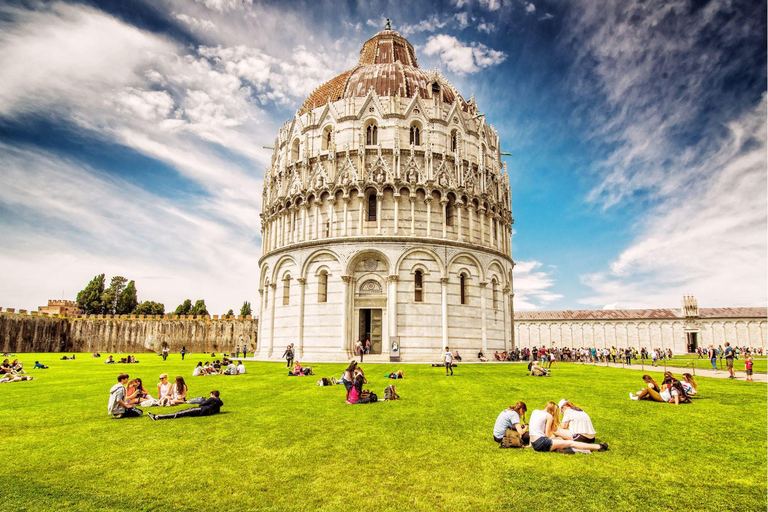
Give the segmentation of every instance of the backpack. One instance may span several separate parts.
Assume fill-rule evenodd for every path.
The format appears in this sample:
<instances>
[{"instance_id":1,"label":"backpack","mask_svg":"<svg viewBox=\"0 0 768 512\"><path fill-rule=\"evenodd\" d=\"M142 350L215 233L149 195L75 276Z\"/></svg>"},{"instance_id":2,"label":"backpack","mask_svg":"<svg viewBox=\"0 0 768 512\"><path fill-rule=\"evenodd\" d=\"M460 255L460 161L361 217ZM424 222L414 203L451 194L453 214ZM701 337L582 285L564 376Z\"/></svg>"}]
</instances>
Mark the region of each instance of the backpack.
<instances>
[{"instance_id":1,"label":"backpack","mask_svg":"<svg viewBox=\"0 0 768 512\"><path fill-rule=\"evenodd\" d=\"M384 397L385 402L386 401L393 400L399 400L400 398L396 391L396 389L394 385L390 385L385 388Z\"/></svg>"},{"instance_id":2,"label":"backpack","mask_svg":"<svg viewBox=\"0 0 768 512\"><path fill-rule=\"evenodd\" d=\"M507 429L502 439L501 444L501 448L523 448L523 441L521 436L517 430L513 429Z\"/></svg>"}]
</instances>

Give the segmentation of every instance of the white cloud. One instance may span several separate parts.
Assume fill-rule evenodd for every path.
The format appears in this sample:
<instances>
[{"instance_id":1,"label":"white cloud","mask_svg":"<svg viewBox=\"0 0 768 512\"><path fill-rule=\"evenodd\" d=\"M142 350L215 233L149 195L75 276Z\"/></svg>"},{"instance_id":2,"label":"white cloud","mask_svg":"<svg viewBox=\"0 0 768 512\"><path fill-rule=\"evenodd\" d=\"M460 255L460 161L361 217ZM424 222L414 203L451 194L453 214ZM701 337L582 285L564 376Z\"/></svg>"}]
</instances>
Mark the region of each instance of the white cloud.
<instances>
[{"instance_id":1,"label":"white cloud","mask_svg":"<svg viewBox=\"0 0 768 512\"><path fill-rule=\"evenodd\" d=\"M434 32L439 29L441 29L447 25L448 21L442 20L436 15L429 16L429 18L422 20L415 24L404 24L397 27L398 31L405 36L408 36L414 33L421 32Z\"/></svg>"},{"instance_id":2,"label":"white cloud","mask_svg":"<svg viewBox=\"0 0 768 512\"><path fill-rule=\"evenodd\" d=\"M538 19L541 21L545 21L554 18L554 16L550 13L546 13Z\"/></svg>"},{"instance_id":3,"label":"white cloud","mask_svg":"<svg viewBox=\"0 0 768 512\"><path fill-rule=\"evenodd\" d=\"M493 50L480 43L473 43L468 45L449 35L440 34L434 36L430 36L424 48L424 53L431 56L436 55L444 62L448 69L461 75L479 72L481 69L500 64L508 57L504 52Z\"/></svg>"},{"instance_id":4,"label":"white cloud","mask_svg":"<svg viewBox=\"0 0 768 512\"><path fill-rule=\"evenodd\" d=\"M203 5L209 9L223 13L230 12L228 11L242 10L252 5L254 0L194 0L198 3Z\"/></svg>"},{"instance_id":5,"label":"white cloud","mask_svg":"<svg viewBox=\"0 0 768 512\"><path fill-rule=\"evenodd\" d=\"M501 8L501 4L500 0L479 0L479 4L484 7L491 11L495 11L500 9Z\"/></svg>"},{"instance_id":6,"label":"white cloud","mask_svg":"<svg viewBox=\"0 0 768 512\"><path fill-rule=\"evenodd\" d=\"M482 22L477 25L477 30L481 32L484 32L489 34L495 31L497 29L496 28L495 24L488 22Z\"/></svg>"},{"instance_id":7,"label":"white cloud","mask_svg":"<svg viewBox=\"0 0 768 512\"><path fill-rule=\"evenodd\" d=\"M514 269L514 304L516 310L531 310L542 309L552 302L556 301L562 298L563 296L552 291L555 281L551 274L542 269L542 263L537 261L516 261Z\"/></svg>"},{"instance_id":8,"label":"white cloud","mask_svg":"<svg viewBox=\"0 0 768 512\"><path fill-rule=\"evenodd\" d=\"M536 8L534 4L529 2L530 3L526 3L525 8L526 13L529 14L533 14L536 10Z\"/></svg>"},{"instance_id":9,"label":"white cloud","mask_svg":"<svg viewBox=\"0 0 768 512\"><path fill-rule=\"evenodd\" d=\"M175 14L175 18L181 21L187 25L194 29L203 30L214 30L217 28L215 24L208 20L201 19L183 14Z\"/></svg>"},{"instance_id":10,"label":"white cloud","mask_svg":"<svg viewBox=\"0 0 768 512\"><path fill-rule=\"evenodd\" d=\"M469 14L466 12L461 12L454 15L458 29L463 29L469 26Z\"/></svg>"}]
</instances>

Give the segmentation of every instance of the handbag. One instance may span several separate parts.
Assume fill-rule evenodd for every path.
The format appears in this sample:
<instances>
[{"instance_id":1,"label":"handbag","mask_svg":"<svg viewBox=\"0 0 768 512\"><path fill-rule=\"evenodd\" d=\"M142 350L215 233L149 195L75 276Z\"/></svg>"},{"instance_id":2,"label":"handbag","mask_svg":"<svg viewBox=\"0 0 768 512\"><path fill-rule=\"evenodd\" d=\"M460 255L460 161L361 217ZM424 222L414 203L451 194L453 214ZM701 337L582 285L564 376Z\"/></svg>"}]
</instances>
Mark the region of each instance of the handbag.
<instances>
[{"instance_id":1,"label":"handbag","mask_svg":"<svg viewBox=\"0 0 768 512\"><path fill-rule=\"evenodd\" d=\"M522 448L523 446L522 438L518 431L514 429L507 429L502 439L501 444L501 448Z\"/></svg>"}]
</instances>

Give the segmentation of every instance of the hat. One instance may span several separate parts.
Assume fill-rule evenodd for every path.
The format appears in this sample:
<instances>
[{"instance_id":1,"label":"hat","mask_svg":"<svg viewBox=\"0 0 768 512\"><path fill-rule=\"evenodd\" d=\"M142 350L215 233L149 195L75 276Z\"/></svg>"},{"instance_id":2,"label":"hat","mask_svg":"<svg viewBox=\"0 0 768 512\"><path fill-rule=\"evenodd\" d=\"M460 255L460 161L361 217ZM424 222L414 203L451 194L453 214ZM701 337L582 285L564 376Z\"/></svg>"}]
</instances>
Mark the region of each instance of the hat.
<instances>
[{"instance_id":1,"label":"hat","mask_svg":"<svg viewBox=\"0 0 768 512\"><path fill-rule=\"evenodd\" d=\"M168 378L168 377L167 373L164 373L159 376L159 379Z\"/></svg>"},{"instance_id":2,"label":"hat","mask_svg":"<svg viewBox=\"0 0 768 512\"><path fill-rule=\"evenodd\" d=\"M562 408L563 406L567 401L566 399L561 399L559 403L558 402L558 407Z\"/></svg>"}]
</instances>

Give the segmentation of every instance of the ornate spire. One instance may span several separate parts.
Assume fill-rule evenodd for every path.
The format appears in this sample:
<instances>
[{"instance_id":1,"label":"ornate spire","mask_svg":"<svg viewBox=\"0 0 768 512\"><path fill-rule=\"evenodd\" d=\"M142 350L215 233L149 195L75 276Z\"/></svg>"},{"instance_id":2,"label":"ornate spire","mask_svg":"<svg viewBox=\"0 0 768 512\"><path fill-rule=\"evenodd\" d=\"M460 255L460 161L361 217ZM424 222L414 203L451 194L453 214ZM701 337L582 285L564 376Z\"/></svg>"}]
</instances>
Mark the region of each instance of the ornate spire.
<instances>
[{"instance_id":1,"label":"ornate spire","mask_svg":"<svg viewBox=\"0 0 768 512\"><path fill-rule=\"evenodd\" d=\"M391 22L389 18L386 19L386 24L385 29L387 30L391 30Z\"/></svg>"}]
</instances>

